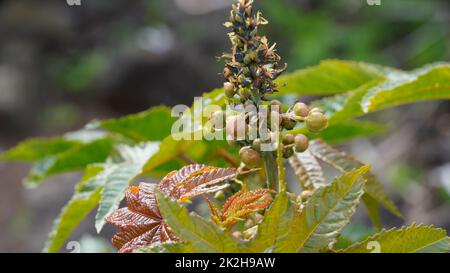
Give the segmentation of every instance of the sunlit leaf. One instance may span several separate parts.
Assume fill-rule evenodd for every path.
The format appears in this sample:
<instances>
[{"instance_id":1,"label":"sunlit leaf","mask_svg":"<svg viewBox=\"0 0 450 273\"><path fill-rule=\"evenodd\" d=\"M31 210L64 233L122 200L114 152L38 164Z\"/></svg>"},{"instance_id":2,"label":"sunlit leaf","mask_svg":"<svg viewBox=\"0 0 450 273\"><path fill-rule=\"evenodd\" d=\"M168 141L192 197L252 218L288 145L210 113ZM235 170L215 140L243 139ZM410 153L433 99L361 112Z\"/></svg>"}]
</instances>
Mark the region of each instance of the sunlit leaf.
<instances>
[{"instance_id":1,"label":"sunlit leaf","mask_svg":"<svg viewBox=\"0 0 450 273\"><path fill-rule=\"evenodd\" d=\"M104 162L109 155L112 149L112 140L107 138L84 144L79 143L64 151L41 159L34 164L28 176L25 180L26 185L32 187L36 186L46 178L52 175L65 172L81 170L91 163L97 163Z\"/></svg>"},{"instance_id":2,"label":"sunlit leaf","mask_svg":"<svg viewBox=\"0 0 450 273\"><path fill-rule=\"evenodd\" d=\"M14 161L35 161L43 159L53 155L62 153L72 148L80 145L80 142L68 140L62 137L56 137L54 138L37 138L29 139L18 144L18 145L1 155L0 159Z\"/></svg>"},{"instance_id":3,"label":"sunlit leaf","mask_svg":"<svg viewBox=\"0 0 450 273\"><path fill-rule=\"evenodd\" d=\"M332 245L341 231L349 221L359 203L361 197L363 193L363 187L365 182L364 175L369 169L368 165L359 169L349 172L336 179L332 184L318 188L308 200L301 212L296 214L294 219L290 225L289 232L283 237L278 239L274 247L274 252L317 252Z\"/></svg>"},{"instance_id":4,"label":"sunlit leaf","mask_svg":"<svg viewBox=\"0 0 450 273\"><path fill-rule=\"evenodd\" d=\"M388 68L384 68L380 70L384 75L384 78L368 82L365 84L355 89L349 89L347 93L323 99L312 104L324 110L329 117L331 125L339 121L351 119L373 112L391 107L420 101L450 99L450 64L444 63L440 63L431 65L410 72L406 72Z\"/></svg>"},{"instance_id":5,"label":"sunlit leaf","mask_svg":"<svg viewBox=\"0 0 450 273\"><path fill-rule=\"evenodd\" d=\"M380 208L380 204L368 194L364 194L362 198L363 201L367 211L369 217L373 224L376 228L377 230L381 230L382 228L382 222Z\"/></svg>"},{"instance_id":6,"label":"sunlit leaf","mask_svg":"<svg viewBox=\"0 0 450 273\"><path fill-rule=\"evenodd\" d=\"M317 66L299 70L294 72L283 75L276 81L279 85L280 95L288 94L311 95L328 95L342 93L355 89L364 84L373 80L378 79L383 77L383 75L376 66L358 62L335 60L327 60L322 62Z\"/></svg>"},{"instance_id":7,"label":"sunlit leaf","mask_svg":"<svg viewBox=\"0 0 450 273\"><path fill-rule=\"evenodd\" d=\"M105 129L111 132L118 133L139 142L144 141L159 141L163 139L171 133L172 124L176 119L172 117L170 108L162 106L150 108L149 110L136 114L129 115L118 119L113 119L95 122L90 125L93 126Z\"/></svg>"},{"instance_id":8,"label":"sunlit leaf","mask_svg":"<svg viewBox=\"0 0 450 273\"><path fill-rule=\"evenodd\" d=\"M44 249L45 252L58 252L61 247L71 234L76 227L97 205L100 199L100 194L104 181L97 176L105 169L100 165L91 165L86 168L85 174L81 182L76 186L74 195L67 205L62 210L57 219L55 220Z\"/></svg>"},{"instance_id":9,"label":"sunlit leaf","mask_svg":"<svg viewBox=\"0 0 450 273\"><path fill-rule=\"evenodd\" d=\"M413 223L413 225L399 229L384 230L381 232L370 237L364 241L351 246L339 252L352 253L432 253L446 253L450 252L450 239L444 229L436 228L432 226L417 225Z\"/></svg>"}]
</instances>

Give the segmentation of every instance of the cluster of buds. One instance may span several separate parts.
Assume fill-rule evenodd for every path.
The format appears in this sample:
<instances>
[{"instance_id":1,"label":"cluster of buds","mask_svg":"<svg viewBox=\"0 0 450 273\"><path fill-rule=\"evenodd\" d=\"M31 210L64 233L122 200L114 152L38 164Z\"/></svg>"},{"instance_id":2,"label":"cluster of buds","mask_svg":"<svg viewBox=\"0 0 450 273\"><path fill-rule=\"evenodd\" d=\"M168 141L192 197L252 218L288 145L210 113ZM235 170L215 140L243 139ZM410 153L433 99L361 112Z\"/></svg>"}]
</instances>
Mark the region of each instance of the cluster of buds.
<instances>
[{"instance_id":1,"label":"cluster of buds","mask_svg":"<svg viewBox=\"0 0 450 273\"><path fill-rule=\"evenodd\" d=\"M278 134L285 130L291 130L303 121L311 133L318 133L327 127L328 123L326 116L317 108L310 109L306 104L299 102L284 111L281 101L267 99L267 95L277 92L277 86L273 81L285 71L286 65L280 68L278 63L281 58L276 52L275 45L270 46L266 37L257 36L258 27L268 23L259 12L254 13L252 9L253 0L239 0L232 7L229 21L224 25L233 30L229 34L232 45L232 53L221 56L226 60L226 66L223 73L225 80L224 89L231 106L243 105L254 109L243 113L227 115L222 111L217 111L210 117L215 130L225 130L230 145L241 145L240 155L242 163L247 167L251 168L258 167L262 162L261 152L273 152L276 156L276 150L282 144L283 156L288 159L296 152L304 152L308 147L308 138L302 134L293 135L288 133L283 135L282 140L278 139Z\"/></svg>"},{"instance_id":2,"label":"cluster of buds","mask_svg":"<svg viewBox=\"0 0 450 273\"><path fill-rule=\"evenodd\" d=\"M262 16L260 12L254 13L252 7L253 0L239 0L238 3L234 4L231 11L229 22L225 23L225 26L233 30L229 34L232 45L232 53L222 55L226 62L226 66L223 73L226 80L224 87L226 94L230 99L241 103L252 101L256 106L262 97L263 100L266 94L270 94L276 92L276 85L273 81L286 70L286 64L283 68L279 68L280 56L276 53L275 44L270 46L266 37L257 36L258 27L268 23Z\"/></svg>"}]
</instances>

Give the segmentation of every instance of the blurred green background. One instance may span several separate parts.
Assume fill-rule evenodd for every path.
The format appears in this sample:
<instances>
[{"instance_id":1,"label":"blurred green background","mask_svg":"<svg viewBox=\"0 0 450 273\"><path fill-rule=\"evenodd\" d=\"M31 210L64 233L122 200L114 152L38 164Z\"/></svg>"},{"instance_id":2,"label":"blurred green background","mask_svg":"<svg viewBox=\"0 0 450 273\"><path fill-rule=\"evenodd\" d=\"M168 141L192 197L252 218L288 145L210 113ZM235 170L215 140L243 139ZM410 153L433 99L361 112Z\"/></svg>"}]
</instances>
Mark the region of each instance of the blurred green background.
<instances>
[{"instance_id":1,"label":"blurred green background","mask_svg":"<svg viewBox=\"0 0 450 273\"><path fill-rule=\"evenodd\" d=\"M194 96L221 85L220 71L223 65L214 58L230 48L223 22L227 19L231 0L81 0L81 6L68 6L64 0L0 0L0 151L7 149L26 137L54 135L76 129L95 118L115 117L144 110L155 105L191 104ZM381 0L381 6L369 6L365 0L256 0L256 4L271 23L262 30L272 42L277 42L279 52L291 71L316 64L323 59L336 58L372 62L404 69L412 69L430 62L450 61L450 2L446 0ZM384 136L373 139L361 139L344 146L359 159L373 164L375 170L405 214L405 222L415 221L450 228L450 102L434 102L411 105L370 116L388 125L391 130ZM79 179L79 173L54 177L35 190L24 189L20 182L28 170L27 166L0 162L0 227L0 252L40 252L53 220L71 195L74 183ZM96 237L91 216L76 230L72 239L82 242L84 251L107 251L109 247L108 239L114 230L108 228L100 235L107 240ZM349 227L340 243L345 244L370 232L370 226L362 211L355 216L355 224ZM386 214L385 218L386 227L405 223Z\"/></svg>"}]
</instances>

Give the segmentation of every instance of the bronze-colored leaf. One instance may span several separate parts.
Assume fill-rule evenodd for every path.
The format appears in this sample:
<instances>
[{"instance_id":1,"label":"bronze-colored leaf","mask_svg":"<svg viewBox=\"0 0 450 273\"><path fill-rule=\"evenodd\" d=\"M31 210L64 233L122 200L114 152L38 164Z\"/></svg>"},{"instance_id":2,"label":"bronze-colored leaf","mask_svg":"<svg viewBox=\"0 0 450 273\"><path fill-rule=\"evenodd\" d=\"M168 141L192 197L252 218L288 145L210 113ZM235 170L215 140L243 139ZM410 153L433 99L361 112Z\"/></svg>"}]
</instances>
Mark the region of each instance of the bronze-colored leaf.
<instances>
[{"instance_id":1,"label":"bronze-colored leaf","mask_svg":"<svg viewBox=\"0 0 450 273\"><path fill-rule=\"evenodd\" d=\"M273 191L269 189L258 189L258 190L247 192L240 191L228 199L224 205L220 213L214 205L209 199L205 198L210 208L211 212L211 219L217 224L224 228L229 229L234 226L237 222L242 220L251 214L260 210L267 208L272 202L272 198L270 194Z\"/></svg>"},{"instance_id":2,"label":"bronze-colored leaf","mask_svg":"<svg viewBox=\"0 0 450 273\"><path fill-rule=\"evenodd\" d=\"M174 171L170 173L165 177L164 177L159 186L162 192L175 199L180 203L184 202L196 196L216 192L228 187L228 184L222 182L226 180L235 178L237 174L236 169L232 168L222 168L206 166L201 164L194 164L192 165L186 166L178 171Z\"/></svg>"},{"instance_id":3,"label":"bronze-colored leaf","mask_svg":"<svg viewBox=\"0 0 450 273\"><path fill-rule=\"evenodd\" d=\"M173 234L170 228L165 224L158 207L155 194L153 190L156 185L141 183L138 188L134 186L129 188L126 194L127 208L118 209L105 219L109 223L120 228L122 230L114 235L112 241L113 245L121 252L129 252L156 243L160 243L168 241L176 241L177 239Z\"/></svg>"}]
</instances>

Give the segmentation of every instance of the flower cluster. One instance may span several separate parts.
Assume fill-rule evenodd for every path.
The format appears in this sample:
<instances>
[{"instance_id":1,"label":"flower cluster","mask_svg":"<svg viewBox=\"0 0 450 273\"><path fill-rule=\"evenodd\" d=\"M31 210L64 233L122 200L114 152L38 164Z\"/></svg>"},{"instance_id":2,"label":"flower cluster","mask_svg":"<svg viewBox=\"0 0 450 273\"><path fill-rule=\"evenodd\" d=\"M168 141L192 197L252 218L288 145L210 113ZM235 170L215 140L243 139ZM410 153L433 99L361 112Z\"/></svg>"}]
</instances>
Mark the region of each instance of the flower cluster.
<instances>
[{"instance_id":1,"label":"flower cluster","mask_svg":"<svg viewBox=\"0 0 450 273\"><path fill-rule=\"evenodd\" d=\"M276 53L275 44L270 46L266 37L257 36L259 26L269 23L262 16L260 12L254 13L252 7L253 0L239 0L232 8L230 15L229 22L225 23L225 26L233 30L229 34L232 45L232 53L222 55L226 62L226 66L223 73L226 80L224 87L227 95L230 99L244 103L250 100L257 106L261 98L265 100L265 95L276 92L276 85L273 81L286 70L286 65L282 68L279 67L280 56Z\"/></svg>"},{"instance_id":2,"label":"flower cluster","mask_svg":"<svg viewBox=\"0 0 450 273\"><path fill-rule=\"evenodd\" d=\"M310 132L317 133L326 128L328 124L326 116L317 108L310 109L306 104L299 102L285 111L281 102L277 100L270 100L269 95L277 92L277 86L274 81L286 70L287 65L280 67L280 56L276 53L275 44L270 45L267 38L258 35L258 27L269 22L262 17L260 12L253 12L252 5L254 0L239 0L232 7L229 20L224 25L232 30L229 34L232 45L232 53L223 55L226 64L223 73L225 79L224 86L225 93L232 106L243 105L245 112L231 114L219 111L212 114L211 121L216 131L225 129L228 141L232 145L237 144L241 146L240 155L242 163L246 166L252 168L259 166L262 161L260 152L275 151L279 145L283 145L283 157L288 158L296 152L304 152L308 147L308 138L302 134L295 135L284 134L282 141L278 141L277 133L287 130L291 130L301 122L305 122Z\"/></svg>"}]
</instances>

